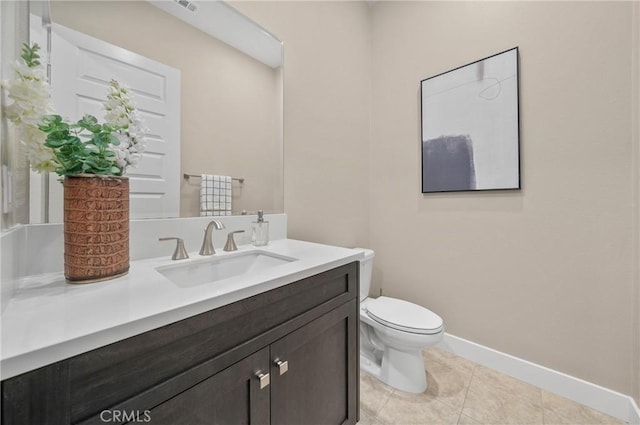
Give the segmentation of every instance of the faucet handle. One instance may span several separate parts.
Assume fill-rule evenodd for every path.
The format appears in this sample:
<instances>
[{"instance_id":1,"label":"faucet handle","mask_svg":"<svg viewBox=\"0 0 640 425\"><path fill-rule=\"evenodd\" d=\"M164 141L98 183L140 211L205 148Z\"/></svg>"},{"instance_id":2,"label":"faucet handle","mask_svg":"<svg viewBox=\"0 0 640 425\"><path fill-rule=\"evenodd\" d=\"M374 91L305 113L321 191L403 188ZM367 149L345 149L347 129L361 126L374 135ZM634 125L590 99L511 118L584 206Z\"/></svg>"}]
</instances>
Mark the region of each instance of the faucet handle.
<instances>
[{"instance_id":1,"label":"faucet handle","mask_svg":"<svg viewBox=\"0 0 640 425\"><path fill-rule=\"evenodd\" d=\"M188 254L185 248L184 241L183 239L176 237L164 237L159 239L159 241L176 240L177 242L175 250L172 256L172 260L180 260L189 258Z\"/></svg>"},{"instance_id":2,"label":"faucet handle","mask_svg":"<svg viewBox=\"0 0 640 425\"><path fill-rule=\"evenodd\" d=\"M238 231L233 231L228 234L227 241L223 249L224 251L228 252L233 251L237 251L238 249L234 239L234 234L241 233L245 232L243 231L245 230L236 230Z\"/></svg>"}]
</instances>

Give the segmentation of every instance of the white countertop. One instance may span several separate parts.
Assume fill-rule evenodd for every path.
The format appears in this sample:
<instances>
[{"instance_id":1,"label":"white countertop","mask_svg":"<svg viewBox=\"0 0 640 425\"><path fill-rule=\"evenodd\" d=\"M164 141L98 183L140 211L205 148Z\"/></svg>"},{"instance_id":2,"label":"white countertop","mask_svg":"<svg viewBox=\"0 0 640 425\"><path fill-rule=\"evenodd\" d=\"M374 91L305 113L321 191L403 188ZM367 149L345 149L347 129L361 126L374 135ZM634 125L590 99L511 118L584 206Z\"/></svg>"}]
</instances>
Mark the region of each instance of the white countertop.
<instances>
[{"instance_id":1,"label":"white countertop","mask_svg":"<svg viewBox=\"0 0 640 425\"><path fill-rule=\"evenodd\" d=\"M189 253L190 259L172 262L168 257L133 261L127 276L98 283L76 285L66 283L62 273L51 273L28 277L22 282L1 317L0 375L3 380L23 373L228 304L363 258L360 251L288 239L274 240L260 250L298 259L291 262L277 266L259 274L238 276L209 284L204 284L186 288L177 286L157 271L155 267L202 260L197 252ZM239 247L239 251L249 251L257 248L248 245ZM217 258L233 254L218 249Z\"/></svg>"}]
</instances>

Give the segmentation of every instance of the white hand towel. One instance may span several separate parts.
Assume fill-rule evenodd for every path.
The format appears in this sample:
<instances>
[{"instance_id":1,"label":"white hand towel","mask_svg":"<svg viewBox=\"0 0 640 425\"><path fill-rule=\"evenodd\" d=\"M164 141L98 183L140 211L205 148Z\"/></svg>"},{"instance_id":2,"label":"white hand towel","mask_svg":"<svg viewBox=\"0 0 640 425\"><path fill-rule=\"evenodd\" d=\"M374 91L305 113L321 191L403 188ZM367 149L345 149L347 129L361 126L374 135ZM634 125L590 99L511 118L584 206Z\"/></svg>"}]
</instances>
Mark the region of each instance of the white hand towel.
<instances>
[{"instance_id":1,"label":"white hand towel","mask_svg":"<svg viewBox=\"0 0 640 425\"><path fill-rule=\"evenodd\" d=\"M231 203L232 193L230 176L225 176L201 174L200 199L200 216L210 216L231 215L232 207Z\"/></svg>"}]
</instances>

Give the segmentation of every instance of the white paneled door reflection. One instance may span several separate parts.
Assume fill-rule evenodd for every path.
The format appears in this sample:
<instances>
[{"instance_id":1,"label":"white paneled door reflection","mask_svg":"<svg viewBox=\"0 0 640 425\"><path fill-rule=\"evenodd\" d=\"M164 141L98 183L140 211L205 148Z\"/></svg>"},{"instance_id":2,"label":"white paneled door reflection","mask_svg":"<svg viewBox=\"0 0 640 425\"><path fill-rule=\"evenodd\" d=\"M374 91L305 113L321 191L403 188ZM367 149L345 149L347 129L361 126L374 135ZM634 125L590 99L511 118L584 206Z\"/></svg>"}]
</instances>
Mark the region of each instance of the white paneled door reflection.
<instances>
[{"instance_id":1,"label":"white paneled door reflection","mask_svg":"<svg viewBox=\"0 0 640 425\"><path fill-rule=\"evenodd\" d=\"M136 168L129 167L126 174L130 178L131 198L130 209L132 218L179 217L180 163L180 71L127 50L54 23L52 27L52 45L51 49L53 100L56 113L75 121L85 114L94 115L103 123L104 114L102 103L106 99L111 79L115 79L132 91L132 97L148 131L146 152ZM62 188L52 174L50 202L50 222L62 222Z\"/></svg>"}]
</instances>

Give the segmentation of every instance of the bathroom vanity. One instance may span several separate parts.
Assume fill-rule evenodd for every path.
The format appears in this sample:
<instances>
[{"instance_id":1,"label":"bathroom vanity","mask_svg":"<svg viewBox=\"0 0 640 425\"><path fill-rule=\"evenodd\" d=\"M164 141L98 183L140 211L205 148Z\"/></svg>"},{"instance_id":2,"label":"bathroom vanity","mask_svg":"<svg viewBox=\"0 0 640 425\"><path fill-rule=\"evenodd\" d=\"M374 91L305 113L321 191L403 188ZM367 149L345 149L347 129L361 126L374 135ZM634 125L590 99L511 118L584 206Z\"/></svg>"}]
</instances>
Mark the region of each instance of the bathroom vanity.
<instances>
[{"instance_id":1,"label":"bathroom vanity","mask_svg":"<svg viewBox=\"0 0 640 425\"><path fill-rule=\"evenodd\" d=\"M156 315L140 314L140 320L129 321L135 314L135 303L129 303L129 315L118 326L97 324L93 332L79 331L75 344L68 334L55 344L6 358L3 349L3 361L12 375L2 381L2 424L86 424L147 422L155 424L356 424L358 398L358 269L357 256L344 249L296 241L285 240L272 243L269 252L294 256L296 260L265 271L261 275L227 278L215 284L202 284L195 287L179 287L163 276L154 259L133 264L130 276L103 283L103 287L146 285L138 280L147 275L158 292L166 291L168 297L174 296L175 310L162 306ZM89 287L49 293L53 303L59 298L73 304L82 292L93 291ZM60 347L81 352L34 369L48 357L34 352L61 353ZM164 325L140 332L141 328L153 326L159 320L169 321ZM87 351L86 344L102 345ZM97 308L95 315L102 315L106 310ZM103 302L111 302L107 290ZM118 339L104 346L106 339ZM123 332L134 334L122 339Z\"/></svg>"}]
</instances>

